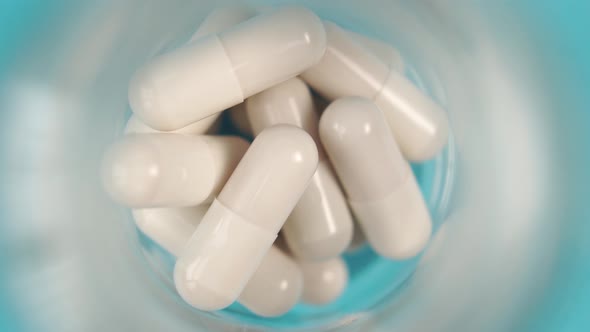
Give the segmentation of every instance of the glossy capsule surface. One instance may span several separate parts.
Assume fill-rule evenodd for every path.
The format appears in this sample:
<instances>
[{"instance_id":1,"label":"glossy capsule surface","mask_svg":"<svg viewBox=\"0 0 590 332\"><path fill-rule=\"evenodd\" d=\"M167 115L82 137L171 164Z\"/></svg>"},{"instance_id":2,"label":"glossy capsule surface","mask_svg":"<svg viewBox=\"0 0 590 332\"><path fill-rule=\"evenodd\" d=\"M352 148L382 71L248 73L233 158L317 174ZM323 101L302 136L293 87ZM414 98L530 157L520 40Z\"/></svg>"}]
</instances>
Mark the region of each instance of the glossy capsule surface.
<instances>
[{"instance_id":1,"label":"glossy capsule surface","mask_svg":"<svg viewBox=\"0 0 590 332\"><path fill-rule=\"evenodd\" d=\"M326 45L325 33L322 22L313 12L301 7L283 7L259 15L216 34L207 34L183 47L155 59L139 70L132 79L129 88L129 101L133 111L141 120L154 129L165 131L175 130L181 128L238 104L246 98L297 75L317 63L324 53Z\"/></svg>"},{"instance_id":2,"label":"glossy capsule surface","mask_svg":"<svg viewBox=\"0 0 590 332\"><path fill-rule=\"evenodd\" d=\"M313 139L304 131L296 127L287 125L278 125L267 129L258 135L213 203L177 260L174 273L175 284L179 293L186 302L199 309L206 310L218 310L226 307L235 301L259 266L295 205L302 195L317 167L318 160L317 149Z\"/></svg>"},{"instance_id":3,"label":"glossy capsule surface","mask_svg":"<svg viewBox=\"0 0 590 332\"><path fill-rule=\"evenodd\" d=\"M263 259L259 267L247 283L237 301L259 316L270 317L282 315L291 309L300 298L303 286L303 278L298 264L279 249L273 245ZM133 214L136 224L141 231L165 249L175 256L179 255L208 210L210 206L205 204L196 207L172 208L134 209Z\"/></svg>"},{"instance_id":4,"label":"glossy capsule surface","mask_svg":"<svg viewBox=\"0 0 590 332\"><path fill-rule=\"evenodd\" d=\"M246 111L255 136L266 128L279 124L287 124L294 125L303 129L313 138L318 146L319 162L317 170L302 197L293 210L282 230L291 252L299 258L310 260L323 260L335 257L344 252L351 241L353 225L352 218L344 195L332 168L319 142L319 134L318 129L319 119L311 93L305 83L300 78L293 78L260 93L246 100Z\"/></svg>"},{"instance_id":5,"label":"glossy capsule surface","mask_svg":"<svg viewBox=\"0 0 590 332\"><path fill-rule=\"evenodd\" d=\"M346 192L351 207L369 243L380 255L393 259L405 259L413 257L422 251L430 238L432 226L429 212L408 162L403 157L391 132L388 128L381 111L374 103L367 99L358 97L349 97L336 100L324 112L320 121L320 137Z\"/></svg>"}]
</instances>

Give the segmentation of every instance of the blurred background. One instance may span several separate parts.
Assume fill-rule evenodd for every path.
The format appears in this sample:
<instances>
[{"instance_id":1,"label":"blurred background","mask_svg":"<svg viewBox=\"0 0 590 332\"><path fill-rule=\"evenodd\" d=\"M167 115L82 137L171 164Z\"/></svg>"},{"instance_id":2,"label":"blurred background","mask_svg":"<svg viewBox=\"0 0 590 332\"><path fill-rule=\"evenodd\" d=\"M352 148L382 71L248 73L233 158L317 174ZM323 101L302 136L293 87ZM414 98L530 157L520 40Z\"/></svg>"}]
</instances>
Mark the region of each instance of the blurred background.
<instances>
[{"instance_id":1,"label":"blurred background","mask_svg":"<svg viewBox=\"0 0 590 332\"><path fill-rule=\"evenodd\" d=\"M111 202L101 189L97 171L104 148L121 134L128 112L127 83L136 68L155 55L183 44L211 9L232 2L185 0L64 1L0 0L0 331L240 331L276 329L319 331L590 331L590 166L590 2L581 0L547 1L352 1L247 1L254 5L299 3L350 29L389 41L401 51L415 78L449 113L455 138L445 156L421 169L430 170L432 179L420 181L440 227L432 243L403 284L389 287L386 276L380 279L359 278L346 301L320 314L301 311L296 318L269 323L229 313L206 315L195 312L174 297L146 257L146 248L129 218L129 212Z\"/></svg>"}]
</instances>

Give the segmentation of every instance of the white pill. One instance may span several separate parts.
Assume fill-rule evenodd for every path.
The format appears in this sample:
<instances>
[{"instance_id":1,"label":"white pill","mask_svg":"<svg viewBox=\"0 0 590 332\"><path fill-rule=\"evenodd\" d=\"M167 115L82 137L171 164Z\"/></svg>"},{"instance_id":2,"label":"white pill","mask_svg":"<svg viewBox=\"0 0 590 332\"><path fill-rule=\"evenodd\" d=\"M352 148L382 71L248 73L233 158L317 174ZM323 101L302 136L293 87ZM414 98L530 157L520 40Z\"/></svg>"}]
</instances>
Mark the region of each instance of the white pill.
<instances>
[{"instance_id":1,"label":"white pill","mask_svg":"<svg viewBox=\"0 0 590 332\"><path fill-rule=\"evenodd\" d=\"M176 134L139 134L127 136L112 146L105 155L102 172L104 188L118 202L134 208L192 206L211 201L220 190L247 149L249 144L243 139L236 137L208 136L192 136Z\"/></svg>"},{"instance_id":2,"label":"white pill","mask_svg":"<svg viewBox=\"0 0 590 332\"><path fill-rule=\"evenodd\" d=\"M350 31L346 31L356 42L364 47L369 51L383 63L388 65L389 68L395 70L400 73L403 73L405 69L404 61L400 53L394 48L390 45L385 42L375 39L369 37L365 35Z\"/></svg>"},{"instance_id":3,"label":"white pill","mask_svg":"<svg viewBox=\"0 0 590 332\"><path fill-rule=\"evenodd\" d=\"M175 266L174 277L177 290L186 302L197 308L204 310L216 310L224 308L234 302L258 267L277 236L277 234L306 188L317 167L318 159L317 150L313 139L304 131L296 127L287 125L278 125L265 130L255 139L198 227L180 256Z\"/></svg>"},{"instance_id":4,"label":"white pill","mask_svg":"<svg viewBox=\"0 0 590 332\"><path fill-rule=\"evenodd\" d=\"M248 19L258 14L253 8L243 5L233 5L235 6L221 7L216 9L209 14L203 21L197 30L190 39L189 43L208 34L220 32ZM179 129L171 131L175 133L192 134L203 134L215 131L219 124L218 120L220 113L217 113ZM132 115L127 124L125 133L159 133L160 131L152 128L139 119L137 115Z\"/></svg>"},{"instance_id":5,"label":"white pill","mask_svg":"<svg viewBox=\"0 0 590 332\"><path fill-rule=\"evenodd\" d=\"M325 32L322 23L317 16L310 11L300 7L283 7L274 11L264 13L217 34L209 34L184 47L156 59L138 71L130 83L129 98L132 109L147 125L159 130L175 130L240 103L246 98L274 85L293 77L317 63L324 53L326 45Z\"/></svg>"},{"instance_id":6,"label":"white pill","mask_svg":"<svg viewBox=\"0 0 590 332\"><path fill-rule=\"evenodd\" d=\"M448 123L444 111L430 98L418 89L398 71L391 68L358 43L351 37L349 33L332 23L325 21L325 27L328 43L328 47L322 60L315 66L304 72L301 76L311 87L324 97L330 100L348 96L357 96L367 98L375 102L384 113L388 124L406 158L413 161L423 161L434 157L446 145L448 134Z\"/></svg>"},{"instance_id":7,"label":"white pill","mask_svg":"<svg viewBox=\"0 0 590 332\"><path fill-rule=\"evenodd\" d=\"M282 315L291 309L297 302L301 296L303 285L303 278L298 264L273 245L263 259L259 267L248 282L238 299L240 303L259 316L269 317ZM172 208L134 209L133 215L138 228L145 234L173 255L178 256L203 218L210 205L195 206L197 207ZM229 266L233 262L227 262Z\"/></svg>"},{"instance_id":8,"label":"white pill","mask_svg":"<svg viewBox=\"0 0 590 332\"><path fill-rule=\"evenodd\" d=\"M303 288L302 301L314 305L324 305L335 301L343 292L348 282L348 271L345 263L342 258L337 257L326 261L313 262L307 261L300 261L299 265L303 275Z\"/></svg>"},{"instance_id":9,"label":"white pill","mask_svg":"<svg viewBox=\"0 0 590 332\"><path fill-rule=\"evenodd\" d=\"M319 161L318 168L302 197L293 210L282 230L289 247L293 254L301 259L320 260L336 257L345 251L351 241L353 224L351 214L348 208L346 199L339 185L329 161L319 143L319 134L318 129L319 119L310 91L304 82L298 78L293 78L249 98L246 102L246 111L255 136L266 128L279 124L290 124L301 128L310 134L318 146Z\"/></svg>"},{"instance_id":10,"label":"white pill","mask_svg":"<svg viewBox=\"0 0 590 332\"><path fill-rule=\"evenodd\" d=\"M368 99L357 97L349 97L334 101L325 111L320 121L320 134L322 142L337 172L348 197L349 203L369 243L380 255L394 259L405 259L417 255L428 242L431 232L431 222L428 210L409 164L403 157L389 129L382 113L376 105Z\"/></svg>"}]
</instances>

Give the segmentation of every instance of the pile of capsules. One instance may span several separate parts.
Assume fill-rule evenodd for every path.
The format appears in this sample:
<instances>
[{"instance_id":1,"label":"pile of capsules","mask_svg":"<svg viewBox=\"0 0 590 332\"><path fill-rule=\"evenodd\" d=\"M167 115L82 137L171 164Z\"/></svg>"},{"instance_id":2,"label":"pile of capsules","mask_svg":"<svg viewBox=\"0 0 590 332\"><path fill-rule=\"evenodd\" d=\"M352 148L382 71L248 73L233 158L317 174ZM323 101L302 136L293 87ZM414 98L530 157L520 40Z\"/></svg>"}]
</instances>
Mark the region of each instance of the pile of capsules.
<instances>
[{"instance_id":1,"label":"pile of capsules","mask_svg":"<svg viewBox=\"0 0 590 332\"><path fill-rule=\"evenodd\" d=\"M448 124L444 111L403 75L403 62L397 51L387 44L343 29L302 7L283 7L260 11L241 6L213 10L186 45L154 59L138 70L129 86L129 99L133 114L126 127L126 135L110 147L104 157L103 179L106 190L116 201L131 208L138 228L175 257L174 282L180 296L193 307L207 311L222 310L237 301L257 315L268 317L285 314L300 301L318 306L335 300L347 285L348 271L340 256L364 238L377 254L397 261L417 256L428 243L432 229L430 215L408 161L420 162L435 157L447 142ZM225 109L241 131L255 138L251 143L237 136L215 135L219 117ZM314 93L329 103L322 111Z\"/></svg>"}]
</instances>

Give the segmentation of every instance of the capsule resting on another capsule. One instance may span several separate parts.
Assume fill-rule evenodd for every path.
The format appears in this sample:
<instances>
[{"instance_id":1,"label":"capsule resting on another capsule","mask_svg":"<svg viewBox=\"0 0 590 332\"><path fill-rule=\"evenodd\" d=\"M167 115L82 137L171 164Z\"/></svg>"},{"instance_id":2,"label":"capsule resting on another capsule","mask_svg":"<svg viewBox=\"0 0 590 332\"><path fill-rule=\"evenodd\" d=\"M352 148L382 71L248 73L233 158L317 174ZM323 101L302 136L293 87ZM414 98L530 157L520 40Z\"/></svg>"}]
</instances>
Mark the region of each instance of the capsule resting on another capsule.
<instances>
[{"instance_id":1,"label":"capsule resting on another capsule","mask_svg":"<svg viewBox=\"0 0 590 332\"><path fill-rule=\"evenodd\" d=\"M334 100L342 97L355 96L367 98L373 101L384 113L386 120L398 143L402 152L407 159L414 161L422 161L432 158L439 152L447 142L448 130L448 123L444 111L430 98L418 89L406 78L400 73L381 61L369 51L358 43L344 30L332 23L324 22L328 42L328 46L324 56L318 64L303 73L301 77L318 93L329 100Z\"/></svg>"},{"instance_id":2,"label":"capsule resting on another capsule","mask_svg":"<svg viewBox=\"0 0 590 332\"><path fill-rule=\"evenodd\" d=\"M239 137L205 136L193 136L174 134L138 134L127 136L112 146L105 155L102 171L103 183L106 190L116 201L134 208L195 206L211 200L219 192L247 149L249 144Z\"/></svg>"},{"instance_id":3,"label":"capsule resting on another capsule","mask_svg":"<svg viewBox=\"0 0 590 332\"><path fill-rule=\"evenodd\" d=\"M213 203L176 262L174 277L176 288L184 300L196 308L204 310L216 310L224 308L234 302L258 267L277 236L280 229L307 186L317 167L318 159L316 146L310 135L297 127L286 125L278 125L265 130L256 138Z\"/></svg>"},{"instance_id":4,"label":"capsule resting on another capsule","mask_svg":"<svg viewBox=\"0 0 590 332\"><path fill-rule=\"evenodd\" d=\"M299 266L303 274L303 288L302 301L314 305L324 305L335 301L343 292L348 282L348 271L345 263L342 258L338 257L325 261L318 261L314 262L306 261L299 261Z\"/></svg>"},{"instance_id":5,"label":"capsule resting on another capsule","mask_svg":"<svg viewBox=\"0 0 590 332\"><path fill-rule=\"evenodd\" d=\"M262 260L260 266L246 285L237 301L259 316L270 317L282 315L292 308L300 298L303 286L303 277L298 264L273 245ZM178 256L205 215L210 205L201 205L195 207L173 208L135 209L133 213L136 224L141 231L173 255ZM229 266L233 262L227 262Z\"/></svg>"},{"instance_id":6,"label":"capsule resting on another capsule","mask_svg":"<svg viewBox=\"0 0 590 332\"><path fill-rule=\"evenodd\" d=\"M150 127L160 130L175 130L240 103L246 98L297 75L317 63L324 53L326 44L325 33L322 23L318 17L310 11L301 7L284 7L271 12L264 13L217 34L207 35L182 48L158 58L137 72L130 84L129 98L132 109Z\"/></svg>"},{"instance_id":7,"label":"capsule resting on another capsule","mask_svg":"<svg viewBox=\"0 0 590 332\"><path fill-rule=\"evenodd\" d=\"M351 241L353 225L352 218L344 195L341 190L337 179L319 143L318 124L319 120L310 91L304 82L298 78L293 78L249 98L246 102L246 111L255 136L266 128L279 124L290 124L301 128L311 135L318 147L319 161L317 170L303 195L293 210L282 230L291 252L300 259L315 260L323 260L335 257L344 252Z\"/></svg>"},{"instance_id":8,"label":"capsule resting on another capsule","mask_svg":"<svg viewBox=\"0 0 590 332\"><path fill-rule=\"evenodd\" d=\"M304 283L302 273L298 264L290 257L273 245L263 258L259 266L252 276L239 296L238 301L254 313L260 316L267 317L274 317L279 316L287 312L294 307L301 297Z\"/></svg>"},{"instance_id":9,"label":"capsule resting on another capsule","mask_svg":"<svg viewBox=\"0 0 590 332\"><path fill-rule=\"evenodd\" d=\"M321 139L347 194L350 205L371 246L381 255L393 259L405 259L417 255L425 246L429 239L432 227L429 212L408 162L403 157L378 107L368 99L356 97L349 97L334 101L326 110L320 119L320 133Z\"/></svg>"},{"instance_id":10,"label":"capsule resting on another capsule","mask_svg":"<svg viewBox=\"0 0 590 332\"><path fill-rule=\"evenodd\" d=\"M231 6L218 8L213 11L203 20L198 29L191 38L189 43L197 39L212 33L216 33L229 28L258 14L253 8L243 5L235 5ZM215 124L220 114L218 113L202 119L189 125L171 132L186 134L204 134L214 130ZM125 133L158 133L162 132L147 125L136 115L132 115L127 124Z\"/></svg>"}]
</instances>

